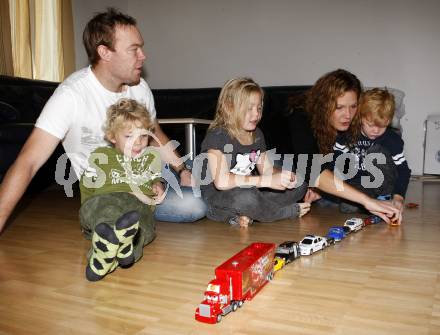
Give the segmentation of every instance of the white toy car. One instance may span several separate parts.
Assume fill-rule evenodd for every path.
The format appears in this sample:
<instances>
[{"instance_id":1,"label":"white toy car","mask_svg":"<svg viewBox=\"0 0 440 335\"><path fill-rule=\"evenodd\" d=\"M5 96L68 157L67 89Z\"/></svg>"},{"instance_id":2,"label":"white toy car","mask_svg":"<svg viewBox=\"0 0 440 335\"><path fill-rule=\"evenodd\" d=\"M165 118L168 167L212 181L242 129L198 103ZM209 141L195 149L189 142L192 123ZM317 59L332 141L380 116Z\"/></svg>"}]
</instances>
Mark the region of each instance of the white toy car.
<instances>
[{"instance_id":1,"label":"white toy car","mask_svg":"<svg viewBox=\"0 0 440 335\"><path fill-rule=\"evenodd\" d=\"M301 255L310 255L316 251L322 250L323 249L328 246L327 238L323 237L314 235L306 235L301 241L299 244L300 250Z\"/></svg>"},{"instance_id":2,"label":"white toy car","mask_svg":"<svg viewBox=\"0 0 440 335\"><path fill-rule=\"evenodd\" d=\"M344 226L345 226L349 227L352 232L355 232L361 230L363 227L363 219L359 218L352 218L345 221Z\"/></svg>"}]
</instances>

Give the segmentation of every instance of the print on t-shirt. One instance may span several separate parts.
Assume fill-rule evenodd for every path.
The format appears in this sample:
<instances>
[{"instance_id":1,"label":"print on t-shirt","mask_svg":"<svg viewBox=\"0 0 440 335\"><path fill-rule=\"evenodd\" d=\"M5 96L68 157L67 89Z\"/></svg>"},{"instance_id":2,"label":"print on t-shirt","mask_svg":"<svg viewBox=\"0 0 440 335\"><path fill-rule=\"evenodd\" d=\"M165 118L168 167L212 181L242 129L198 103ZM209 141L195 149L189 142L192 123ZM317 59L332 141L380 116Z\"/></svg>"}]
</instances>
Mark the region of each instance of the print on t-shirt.
<instances>
[{"instance_id":1,"label":"print on t-shirt","mask_svg":"<svg viewBox=\"0 0 440 335\"><path fill-rule=\"evenodd\" d=\"M144 155L139 157L133 158L129 158L121 154L117 154L116 159L122 168L122 170L114 168L111 169L110 174L112 179L111 182L113 184L118 184L125 183L131 185L142 185L153 179L160 177L160 172L155 172L150 169L150 165L153 158L149 155Z\"/></svg>"},{"instance_id":2,"label":"print on t-shirt","mask_svg":"<svg viewBox=\"0 0 440 335\"><path fill-rule=\"evenodd\" d=\"M354 156L356 164L356 166L358 166L360 170L365 171L366 171L365 162L368 153L368 149L372 146L372 141L368 140L359 140L354 146L352 149Z\"/></svg>"},{"instance_id":3,"label":"print on t-shirt","mask_svg":"<svg viewBox=\"0 0 440 335\"><path fill-rule=\"evenodd\" d=\"M261 153L260 150L254 151L256 150L252 150L251 153L241 154L237 154L236 159L236 165L229 171L232 173L239 175L246 175L244 176L250 175L255 168L256 164L257 163Z\"/></svg>"},{"instance_id":4,"label":"print on t-shirt","mask_svg":"<svg viewBox=\"0 0 440 335\"><path fill-rule=\"evenodd\" d=\"M355 145L352 149L356 163L356 167L357 165L361 171L366 171L365 162L366 157L367 155L368 149L371 145L371 141L365 140L363 141L358 141L357 145Z\"/></svg>"},{"instance_id":5,"label":"print on t-shirt","mask_svg":"<svg viewBox=\"0 0 440 335\"><path fill-rule=\"evenodd\" d=\"M91 179L91 182L101 184L98 186L94 186L95 189L103 186L102 181L109 177L111 179L107 182L112 185L124 184L140 186L146 184L150 181L161 177L160 167L151 165L155 157L153 154L145 153L138 157L130 158L118 153L111 157L101 152L100 153L91 153L91 160L97 159L96 163L99 162L99 158L107 157L108 158L98 165L90 164L84 173L84 177ZM98 174L102 174L100 179Z\"/></svg>"},{"instance_id":6,"label":"print on t-shirt","mask_svg":"<svg viewBox=\"0 0 440 335\"><path fill-rule=\"evenodd\" d=\"M106 143L104 139L102 134L98 134L91 129L91 128L85 126L81 126L81 145L87 147L92 151L96 149L97 147L106 145Z\"/></svg>"}]
</instances>

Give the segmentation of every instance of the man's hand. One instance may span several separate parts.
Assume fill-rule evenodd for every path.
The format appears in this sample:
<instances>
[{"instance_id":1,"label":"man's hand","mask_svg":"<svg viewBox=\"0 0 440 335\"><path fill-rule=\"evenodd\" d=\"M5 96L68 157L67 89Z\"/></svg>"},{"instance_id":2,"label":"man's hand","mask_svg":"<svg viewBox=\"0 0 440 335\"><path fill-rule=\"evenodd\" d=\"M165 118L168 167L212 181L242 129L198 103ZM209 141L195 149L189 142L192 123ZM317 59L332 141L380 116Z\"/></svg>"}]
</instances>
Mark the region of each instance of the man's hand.
<instances>
[{"instance_id":1,"label":"man's hand","mask_svg":"<svg viewBox=\"0 0 440 335\"><path fill-rule=\"evenodd\" d=\"M155 194L154 199L154 204L158 204L162 203L165 197L164 186L162 182L157 182L152 185L152 190Z\"/></svg>"},{"instance_id":2,"label":"man's hand","mask_svg":"<svg viewBox=\"0 0 440 335\"><path fill-rule=\"evenodd\" d=\"M7 218L6 216L0 216L0 236L6 224Z\"/></svg>"},{"instance_id":3,"label":"man's hand","mask_svg":"<svg viewBox=\"0 0 440 335\"><path fill-rule=\"evenodd\" d=\"M7 220L16 205L22 196L30 182L38 170L47 160L54 151L60 140L47 132L39 128L34 128L29 138L28 138L15 162L9 169L0 185L0 232L3 230Z\"/></svg>"},{"instance_id":4,"label":"man's hand","mask_svg":"<svg viewBox=\"0 0 440 335\"><path fill-rule=\"evenodd\" d=\"M180 179L180 184L183 186L194 186L194 183L191 172L189 170L185 169L183 169L180 173L179 175Z\"/></svg>"}]
</instances>

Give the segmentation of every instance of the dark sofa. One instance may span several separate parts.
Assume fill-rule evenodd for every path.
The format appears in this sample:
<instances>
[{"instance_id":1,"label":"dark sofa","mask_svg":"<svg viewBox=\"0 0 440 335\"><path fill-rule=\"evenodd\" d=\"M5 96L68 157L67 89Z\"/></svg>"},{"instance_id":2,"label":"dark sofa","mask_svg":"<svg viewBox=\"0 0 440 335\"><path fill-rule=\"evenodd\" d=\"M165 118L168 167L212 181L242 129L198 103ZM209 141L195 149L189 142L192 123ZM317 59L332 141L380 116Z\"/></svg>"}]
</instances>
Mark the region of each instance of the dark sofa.
<instances>
[{"instance_id":1,"label":"dark sofa","mask_svg":"<svg viewBox=\"0 0 440 335\"><path fill-rule=\"evenodd\" d=\"M44 105L59 83L3 76L0 76L0 181L2 180L9 166L13 163L30 132ZM153 89L158 118L190 118L213 119L220 88L197 88L195 89ZM265 93L263 115L260 125L265 135L268 148L276 148L278 153L288 153L292 151L287 124L287 109L289 96L293 94L301 94L311 86L274 86L264 88ZM57 159L64 151L60 145L50 159L40 170L34 179L29 190L34 191L40 190L54 182L54 173ZM180 125L162 125L163 129L170 137L182 144L178 149L184 155L184 128ZM197 126L196 131L196 143L197 153L200 149L200 144L206 130L206 126Z\"/></svg>"}]
</instances>

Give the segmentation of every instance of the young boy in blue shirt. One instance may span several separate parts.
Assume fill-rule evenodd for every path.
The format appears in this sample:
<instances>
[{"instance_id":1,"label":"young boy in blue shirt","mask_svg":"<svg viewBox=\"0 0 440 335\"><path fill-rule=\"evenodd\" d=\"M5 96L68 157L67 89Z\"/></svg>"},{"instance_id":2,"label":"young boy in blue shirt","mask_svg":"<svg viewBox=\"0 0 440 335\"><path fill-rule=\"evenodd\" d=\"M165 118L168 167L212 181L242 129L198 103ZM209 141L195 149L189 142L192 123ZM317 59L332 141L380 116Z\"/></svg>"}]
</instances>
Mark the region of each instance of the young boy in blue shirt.
<instances>
[{"instance_id":1,"label":"young boy in blue shirt","mask_svg":"<svg viewBox=\"0 0 440 335\"><path fill-rule=\"evenodd\" d=\"M355 169L354 177L345 181L372 197L391 200L394 205L400 210L399 216L394 218L395 223L400 224L402 219L403 206L411 172L404 155L404 143L402 139L395 131L388 127L393 119L395 106L394 97L387 89L374 88L365 92L361 98L358 111L361 115L361 133L353 143L349 143L344 134L339 135L334 146L334 160L335 170L346 170L347 166L346 159L341 159L337 162L338 157L344 154L349 154L351 167ZM342 212L355 212L358 207L343 201L339 206ZM386 159L381 162L373 159L379 155ZM383 180L381 181L379 170L383 175Z\"/></svg>"}]
</instances>

